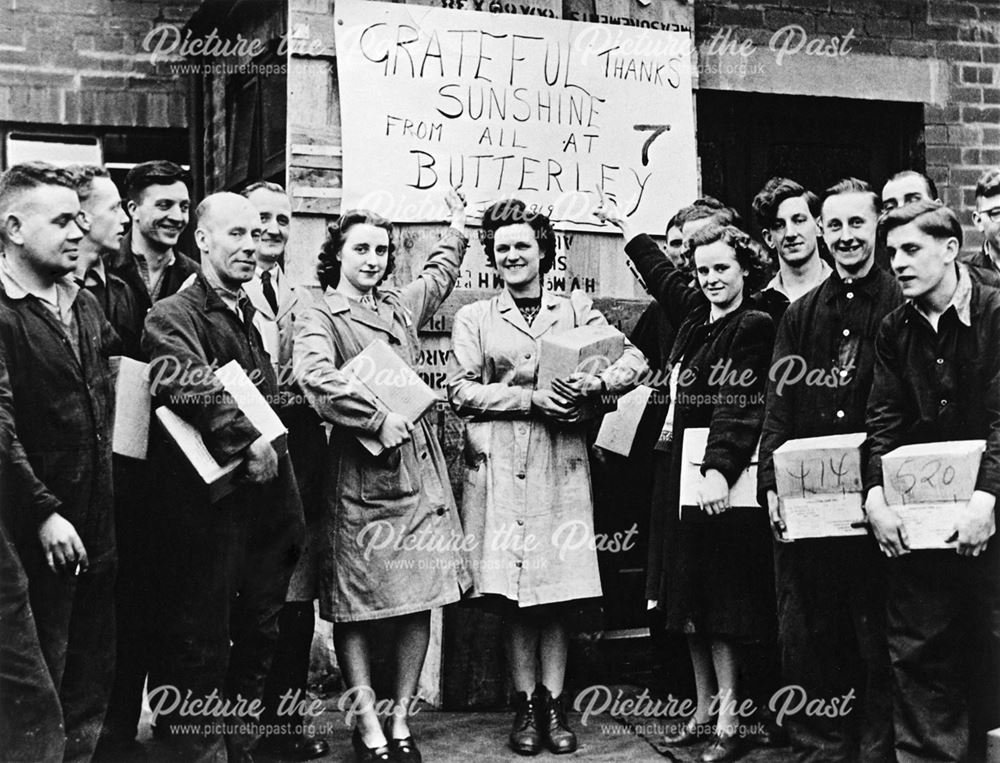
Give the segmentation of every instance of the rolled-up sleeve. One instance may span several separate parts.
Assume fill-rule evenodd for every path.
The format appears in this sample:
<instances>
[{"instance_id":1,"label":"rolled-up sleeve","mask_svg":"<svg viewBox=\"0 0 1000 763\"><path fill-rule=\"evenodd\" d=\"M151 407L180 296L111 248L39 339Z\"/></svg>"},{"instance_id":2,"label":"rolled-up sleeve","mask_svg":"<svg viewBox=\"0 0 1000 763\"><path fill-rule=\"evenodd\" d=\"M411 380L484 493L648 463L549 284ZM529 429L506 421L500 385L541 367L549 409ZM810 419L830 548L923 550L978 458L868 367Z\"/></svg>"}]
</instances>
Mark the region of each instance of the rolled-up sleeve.
<instances>
[{"instance_id":1,"label":"rolled-up sleeve","mask_svg":"<svg viewBox=\"0 0 1000 763\"><path fill-rule=\"evenodd\" d=\"M447 384L449 401L458 415L485 418L525 418L531 414L532 389L488 380L480 327L480 305L472 304L461 308L455 316L452 338L452 354L447 371Z\"/></svg>"},{"instance_id":2,"label":"rolled-up sleeve","mask_svg":"<svg viewBox=\"0 0 1000 763\"><path fill-rule=\"evenodd\" d=\"M374 396L355 377L337 368L345 362L339 355L334 338L334 325L328 313L321 305L315 304L305 308L296 318L293 351L293 375L312 407L323 420L341 426L372 433L380 429L387 413Z\"/></svg>"}]
</instances>

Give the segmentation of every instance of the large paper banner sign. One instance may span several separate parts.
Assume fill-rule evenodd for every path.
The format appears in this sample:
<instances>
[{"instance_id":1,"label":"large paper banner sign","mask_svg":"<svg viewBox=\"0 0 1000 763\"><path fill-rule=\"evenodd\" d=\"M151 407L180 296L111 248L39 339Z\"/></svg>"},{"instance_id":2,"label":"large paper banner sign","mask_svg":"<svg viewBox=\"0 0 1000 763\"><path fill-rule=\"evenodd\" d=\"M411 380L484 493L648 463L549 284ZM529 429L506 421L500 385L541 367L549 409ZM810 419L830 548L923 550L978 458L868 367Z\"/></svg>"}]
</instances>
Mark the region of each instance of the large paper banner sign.
<instances>
[{"instance_id":1,"label":"large paper banner sign","mask_svg":"<svg viewBox=\"0 0 1000 763\"><path fill-rule=\"evenodd\" d=\"M668 216L697 196L696 148L692 107L690 36L686 33L356 0L336 1L336 44L343 138L343 206L370 208L397 222L439 221L445 217L443 198L449 185L462 185L473 217L494 200L516 197L547 212L561 229L602 230L593 215L599 186L640 231L662 232Z\"/></svg>"}]
</instances>

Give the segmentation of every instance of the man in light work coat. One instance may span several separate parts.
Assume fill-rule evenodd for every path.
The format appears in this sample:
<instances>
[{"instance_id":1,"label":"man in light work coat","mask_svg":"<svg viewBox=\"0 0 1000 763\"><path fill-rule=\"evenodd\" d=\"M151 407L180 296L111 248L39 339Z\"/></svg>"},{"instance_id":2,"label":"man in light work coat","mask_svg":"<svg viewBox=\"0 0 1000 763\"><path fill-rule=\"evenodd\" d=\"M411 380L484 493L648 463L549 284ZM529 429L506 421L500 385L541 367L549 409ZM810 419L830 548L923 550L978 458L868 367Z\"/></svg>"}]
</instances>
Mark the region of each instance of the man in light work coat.
<instances>
[{"instance_id":1,"label":"man in light work coat","mask_svg":"<svg viewBox=\"0 0 1000 763\"><path fill-rule=\"evenodd\" d=\"M295 309L299 298L284 272L283 263L291 222L291 206L285 190L275 183L260 180L241 191L260 214L261 234L257 250L254 277L243 286L255 310L255 321L276 372L282 402L275 408L288 430L288 446L308 526L303 553L294 573L279 621L278 643L265 687L265 722L281 730L269 736L269 743L295 760L305 760L323 756L329 751L327 741L304 734L302 717L277 716L276 711L284 696L298 702L305 699L311 645L315 625L313 602L317 594L317 552L322 515L322 463L327 441L321 422L292 379L292 347Z\"/></svg>"},{"instance_id":2,"label":"man in light work coat","mask_svg":"<svg viewBox=\"0 0 1000 763\"><path fill-rule=\"evenodd\" d=\"M141 346L150 358L151 392L199 431L210 454L219 464L242 458L243 481L236 490L213 504L203 483L181 454L164 441L152 443L151 457L157 481L153 519L163 552L158 559L166 686L151 687L153 709L162 711L170 734L166 751L183 760L212 760L224 754L212 697L244 702L225 715L225 742L230 761L246 760L260 729L248 703L261 698L277 635L278 616L302 542L302 511L289 457L278 457L270 442L252 425L212 371L235 359L268 401L274 402L278 391L273 369L253 320L254 310L241 287L252 276L261 227L258 212L247 200L230 192L210 195L198 206L196 240L202 253L202 272L176 294L158 302L147 317ZM174 691L210 701L200 716L178 712Z\"/></svg>"}]
</instances>

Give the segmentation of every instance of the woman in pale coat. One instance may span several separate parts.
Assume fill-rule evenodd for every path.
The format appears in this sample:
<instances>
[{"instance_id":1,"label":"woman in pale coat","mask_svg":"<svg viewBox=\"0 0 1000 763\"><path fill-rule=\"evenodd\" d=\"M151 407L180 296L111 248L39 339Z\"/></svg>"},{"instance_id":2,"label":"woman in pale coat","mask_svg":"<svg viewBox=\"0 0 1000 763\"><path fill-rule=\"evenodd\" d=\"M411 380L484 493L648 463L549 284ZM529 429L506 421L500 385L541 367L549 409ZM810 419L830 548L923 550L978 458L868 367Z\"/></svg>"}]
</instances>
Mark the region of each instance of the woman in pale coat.
<instances>
[{"instance_id":1,"label":"woman in pale coat","mask_svg":"<svg viewBox=\"0 0 1000 763\"><path fill-rule=\"evenodd\" d=\"M320 615L336 624L333 633L339 663L352 698L361 705L352 739L357 760L419 761L421 757L408 727L407 709L414 698L429 639L429 610L457 601L469 583L461 551L461 529L442 451L425 416L413 427L401 415L387 411L365 388L339 369L376 339L384 341L412 368L419 350L418 330L433 314L453 289L466 248L464 200L454 190L448 197L452 223L414 281L399 289L377 287L393 268L393 228L389 222L365 210L346 211L330 230L319 263L319 280L324 289L297 316L294 350L295 377L314 408L332 427L325 478L326 529L320 576ZM394 712L380 727L371 690L370 653L372 639L388 637L384 621L391 618L395 634ZM375 436L387 450L373 457L357 440L359 434Z\"/></svg>"},{"instance_id":2,"label":"woman in pale coat","mask_svg":"<svg viewBox=\"0 0 1000 763\"><path fill-rule=\"evenodd\" d=\"M584 419L599 411L601 394L628 391L646 369L645 357L627 341L624 356L598 376L578 372L546 389L535 389L540 339L583 325L607 325L604 317L580 291L566 298L543 291L542 278L555 262L554 235L546 216L528 211L520 200L500 201L485 212L481 236L488 261L504 279L504 289L495 297L465 306L456 314L453 333L453 357L448 384L450 402L459 415L468 417L462 519L471 546L474 593L496 603L504 616L506 653L514 684L516 713L509 745L520 754L536 754L543 744L557 754L576 750L576 738L567 725L562 694L568 644L566 617L569 603L601 596L593 523L593 506ZM540 656L541 680L536 686L536 658Z\"/></svg>"}]
</instances>

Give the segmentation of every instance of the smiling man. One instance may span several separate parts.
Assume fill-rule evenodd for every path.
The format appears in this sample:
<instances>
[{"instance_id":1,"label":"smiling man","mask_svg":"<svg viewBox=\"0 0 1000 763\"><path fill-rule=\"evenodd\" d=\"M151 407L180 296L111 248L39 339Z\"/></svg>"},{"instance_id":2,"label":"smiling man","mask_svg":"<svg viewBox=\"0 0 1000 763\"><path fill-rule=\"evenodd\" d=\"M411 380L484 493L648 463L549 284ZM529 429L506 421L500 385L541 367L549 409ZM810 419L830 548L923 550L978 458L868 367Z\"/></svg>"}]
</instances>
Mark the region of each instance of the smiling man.
<instances>
[{"instance_id":1,"label":"smiling man","mask_svg":"<svg viewBox=\"0 0 1000 763\"><path fill-rule=\"evenodd\" d=\"M873 266L879 198L865 181L847 177L826 190L821 207L822 234L835 262L834 270L819 286L791 304L778 327L760 448L757 500L768 509L776 537L775 564L782 671L785 684L802 686L809 698L829 701L853 691L857 699L852 712L841 718L825 718L803 713L785 719L798 759L848 762L889 760L892 754L890 672L885 641L882 560L868 537L821 538L785 543L783 511L777 495L772 453L790 439L865 431L865 411L873 375L875 350L873 338L882 319L903 301L898 286L889 272ZM839 381L835 386L808 384L804 374L785 384L780 383L791 364Z\"/></svg>"},{"instance_id":2,"label":"smiling man","mask_svg":"<svg viewBox=\"0 0 1000 763\"><path fill-rule=\"evenodd\" d=\"M968 266L956 263L963 235L956 215L941 203L924 200L900 207L882 220L892 266L907 301L884 320L875 339L877 362L868 412L869 456L865 472L866 508L872 532L888 559L888 639L895 685L894 722L897 760L983 761L987 731L1000 724L1000 548L994 539L996 498L1000 493L1000 357L995 350L1000 340L1000 292L971 279ZM905 525L884 499L881 458L896 448L910 443L986 439L973 496L954 519L955 549L909 551Z\"/></svg>"},{"instance_id":3,"label":"smiling man","mask_svg":"<svg viewBox=\"0 0 1000 763\"><path fill-rule=\"evenodd\" d=\"M203 483L183 457L162 438L151 445L150 460L155 484L150 508L158 548L159 613L163 635L163 682L200 701L213 694L248 703L261 698L277 635L278 617L301 548L302 510L288 455L279 458L268 440L252 425L212 372L234 359L268 401L275 405L278 391L273 367L255 325L254 310L241 287L253 277L262 226L258 210L246 199L230 192L208 196L196 209L196 241L202 255L202 270L192 283L154 306L146 320L141 349L150 357L153 396L198 429L210 454L220 463L242 458L244 481L234 492L212 504ZM172 716L157 720L173 732L167 743L179 759L211 759L212 754L225 756L216 718L204 715L179 719L185 728L171 728ZM224 736L230 760L244 760L258 732L253 716L226 717L233 724Z\"/></svg>"},{"instance_id":4,"label":"smiling man","mask_svg":"<svg viewBox=\"0 0 1000 763\"><path fill-rule=\"evenodd\" d=\"M821 234L819 222L820 204L818 197L793 180L775 176L769 180L754 199L752 205L765 245L778 256L778 272L764 290L763 298L776 302L783 296L785 304L794 301L821 283L831 273L831 268L820 258L819 241Z\"/></svg>"},{"instance_id":5,"label":"smiling man","mask_svg":"<svg viewBox=\"0 0 1000 763\"><path fill-rule=\"evenodd\" d=\"M59 697L65 721L65 760L89 760L96 746L114 671L114 620L113 593L116 559L112 502L111 440L114 396L108 357L117 350L118 340L92 295L79 289L72 278L83 233L74 175L43 162L16 164L0 176L0 241L5 255L0 260L0 354L9 372L13 417L33 476L62 504L46 502L34 510L5 517L29 583L29 601L34 612L40 646Z\"/></svg>"},{"instance_id":6,"label":"smiling man","mask_svg":"<svg viewBox=\"0 0 1000 763\"><path fill-rule=\"evenodd\" d=\"M171 162L158 160L138 164L129 171L125 182L126 208L131 221L131 228L123 238L118 253L107 262L107 270L129 284L143 314L160 299L175 293L191 274L198 271L198 264L178 249L178 242L189 221L191 176L186 170Z\"/></svg>"}]
</instances>

